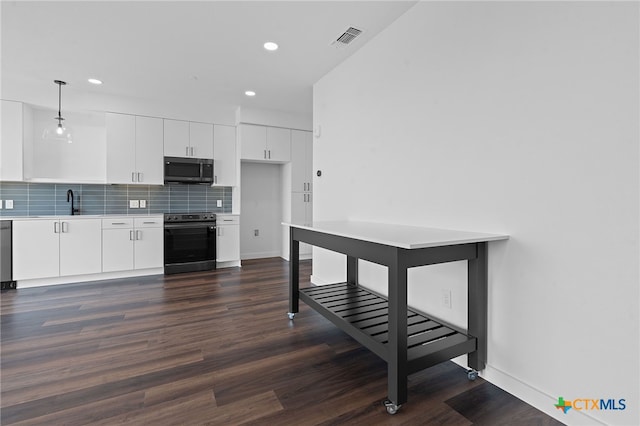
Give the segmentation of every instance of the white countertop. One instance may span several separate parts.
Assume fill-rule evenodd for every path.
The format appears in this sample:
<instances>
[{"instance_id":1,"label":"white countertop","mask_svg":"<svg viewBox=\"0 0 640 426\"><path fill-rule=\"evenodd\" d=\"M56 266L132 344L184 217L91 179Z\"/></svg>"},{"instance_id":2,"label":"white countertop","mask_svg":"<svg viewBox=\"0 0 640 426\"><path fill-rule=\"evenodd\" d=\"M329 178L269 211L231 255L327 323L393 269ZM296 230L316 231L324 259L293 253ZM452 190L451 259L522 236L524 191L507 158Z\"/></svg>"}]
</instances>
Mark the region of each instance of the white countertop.
<instances>
[{"instance_id":1,"label":"white countertop","mask_svg":"<svg viewBox=\"0 0 640 426\"><path fill-rule=\"evenodd\" d=\"M411 249L491 241L503 240L508 239L509 235L463 231L446 229L419 227L402 225L352 221L327 221L323 222L314 222L311 226L289 223L283 223L292 227L311 230L333 235L340 236L402 248Z\"/></svg>"}]
</instances>

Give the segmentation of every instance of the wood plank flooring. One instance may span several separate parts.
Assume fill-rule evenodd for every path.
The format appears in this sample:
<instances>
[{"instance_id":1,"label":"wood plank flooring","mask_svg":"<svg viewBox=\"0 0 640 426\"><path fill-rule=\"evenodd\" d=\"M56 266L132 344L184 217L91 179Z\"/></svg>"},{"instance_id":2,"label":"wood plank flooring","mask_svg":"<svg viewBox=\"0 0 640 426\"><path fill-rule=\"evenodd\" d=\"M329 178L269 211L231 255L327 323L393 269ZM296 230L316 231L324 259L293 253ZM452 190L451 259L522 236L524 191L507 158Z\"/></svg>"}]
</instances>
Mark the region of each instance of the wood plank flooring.
<instances>
[{"instance_id":1,"label":"wood plank flooring","mask_svg":"<svg viewBox=\"0 0 640 426\"><path fill-rule=\"evenodd\" d=\"M387 425L552 425L561 424L485 381L468 382L465 371L450 361L410 376L409 400L394 417L387 414L381 402L386 398L386 364L303 303L293 323L287 319L288 263L278 258L244 261L243 267L206 272L116 280L6 291L1 293L1 378L1 425L106 425L123 424L146 425L325 425L348 424ZM308 285L311 266L309 261L301 263L301 285Z\"/></svg>"}]
</instances>

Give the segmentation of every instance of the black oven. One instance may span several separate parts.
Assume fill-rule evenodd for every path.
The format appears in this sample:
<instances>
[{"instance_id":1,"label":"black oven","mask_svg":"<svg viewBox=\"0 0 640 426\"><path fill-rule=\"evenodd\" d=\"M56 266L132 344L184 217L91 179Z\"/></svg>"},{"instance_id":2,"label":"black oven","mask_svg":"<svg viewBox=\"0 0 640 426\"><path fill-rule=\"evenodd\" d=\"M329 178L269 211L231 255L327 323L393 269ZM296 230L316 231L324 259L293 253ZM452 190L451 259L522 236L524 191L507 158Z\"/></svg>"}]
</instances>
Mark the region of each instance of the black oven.
<instances>
[{"instance_id":1,"label":"black oven","mask_svg":"<svg viewBox=\"0 0 640 426\"><path fill-rule=\"evenodd\" d=\"M164 183L196 183L213 184L213 159L191 158L169 157L164 157Z\"/></svg>"},{"instance_id":2,"label":"black oven","mask_svg":"<svg viewBox=\"0 0 640 426\"><path fill-rule=\"evenodd\" d=\"M216 215L212 213L196 213L182 214L173 213L165 214L164 225L164 268L165 274L170 274L195 271L203 271L216 269Z\"/></svg>"}]
</instances>

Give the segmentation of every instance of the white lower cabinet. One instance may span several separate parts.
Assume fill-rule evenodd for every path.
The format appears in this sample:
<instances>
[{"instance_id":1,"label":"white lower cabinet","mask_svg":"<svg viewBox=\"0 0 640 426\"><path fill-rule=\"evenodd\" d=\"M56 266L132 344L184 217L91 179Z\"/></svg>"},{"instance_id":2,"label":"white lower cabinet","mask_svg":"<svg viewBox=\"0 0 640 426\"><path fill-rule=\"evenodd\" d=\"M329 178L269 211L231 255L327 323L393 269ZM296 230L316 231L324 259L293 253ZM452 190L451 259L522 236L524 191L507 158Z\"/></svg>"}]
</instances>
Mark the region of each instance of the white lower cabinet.
<instances>
[{"instance_id":1,"label":"white lower cabinet","mask_svg":"<svg viewBox=\"0 0 640 426\"><path fill-rule=\"evenodd\" d=\"M102 266L102 272L111 272L163 267L164 262L163 241L163 217L102 219L102 251L103 255Z\"/></svg>"},{"instance_id":2,"label":"white lower cabinet","mask_svg":"<svg viewBox=\"0 0 640 426\"><path fill-rule=\"evenodd\" d=\"M103 257L102 272L108 272L132 270L134 265L134 242L135 234L133 228L133 218L124 218L120 219L102 219L102 243Z\"/></svg>"},{"instance_id":3,"label":"white lower cabinet","mask_svg":"<svg viewBox=\"0 0 640 426\"><path fill-rule=\"evenodd\" d=\"M101 219L73 219L71 220L61 220L60 232L60 276L67 276L100 273L102 264L101 249Z\"/></svg>"},{"instance_id":4,"label":"white lower cabinet","mask_svg":"<svg viewBox=\"0 0 640 426\"><path fill-rule=\"evenodd\" d=\"M163 217L160 216L156 218L134 218L134 225L135 237L134 248L134 269L160 268L164 266L164 238Z\"/></svg>"},{"instance_id":5,"label":"white lower cabinet","mask_svg":"<svg viewBox=\"0 0 640 426\"><path fill-rule=\"evenodd\" d=\"M223 262L240 261L240 244L239 217L236 215L222 215L218 214L216 220L217 231L216 244L216 248L217 252L216 257L216 262Z\"/></svg>"},{"instance_id":6,"label":"white lower cabinet","mask_svg":"<svg viewBox=\"0 0 640 426\"><path fill-rule=\"evenodd\" d=\"M13 279L17 280L32 279L59 276L60 269L59 256L60 249L59 236L60 221L52 219L44 220L13 221L12 241Z\"/></svg>"},{"instance_id":7,"label":"white lower cabinet","mask_svg":"<svg viewBox=\"0 0 640 426\"><path fill-rule=\"evenodd\" d=\"M13 279L20 280L47 278L83 274L101 273L101 219L39 219L37 220L17 220L13 222Z\"/></svg>"}]
</instances>

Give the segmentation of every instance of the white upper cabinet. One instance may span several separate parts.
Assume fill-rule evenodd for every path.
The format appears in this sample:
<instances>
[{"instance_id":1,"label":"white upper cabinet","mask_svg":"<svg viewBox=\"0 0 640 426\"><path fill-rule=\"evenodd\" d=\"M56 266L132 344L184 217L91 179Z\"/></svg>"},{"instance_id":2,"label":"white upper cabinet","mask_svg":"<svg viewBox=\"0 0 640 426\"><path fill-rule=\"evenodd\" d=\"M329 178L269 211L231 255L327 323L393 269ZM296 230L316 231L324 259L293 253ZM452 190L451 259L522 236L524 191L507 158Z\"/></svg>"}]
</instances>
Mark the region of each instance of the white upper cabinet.
<instances>
[{"instance_id":1,"label":"white upper cabinet","mask_svg":"<svg viewBox=\"0 0 640 426\"><path fill-rule=\"evenodd\" d=\"M266 127L264 126L241 124L239 128L241 144L241 159L246 160L253 160L260 161L265 159L266 155Z\"/></svg>"},{"instance_id":2,"label":"white upper cabinet","mask_svg":"<svg viewBox=\"0 0 640 426\"><path fill-rule=\"evenodd\" d=\"M237 176L238 160L236 150L236 129L234 126L214 125L214 142L213 146L214 150L213 154L214 162L214 185L223 186L237 186Z\"/></svg>"},{"instance_id":3,"label":"white upper cabinet","mask_svg":"<svg viewBox=\"0 0 640 426\"><path fill-rule=\"evenodd\" d=\"M256 125L240 124L241 156L242 160L260 161L280 163L285 163L291 161L291 130L282 128L270 127Z\"/></svg>"},{"instance_id":4,"label":"white upper cabinet","mask_svg":"<svg viewBox=\"0 0 640 426\"><path fill-rule=\"evenodd\" d=\"M189 123L190 133L190 139L189 137L190 145L189 151L191 157L213 159L214 157L214 124L191 122Z\"/></svg>"},{"instance_id":5,"label":"white upper cabinet","mask_svg":"<svg viewBox=\"0 0 640 426\"><path fill-rule=\"evenodd\" d=\"M163 120L158 118L145 117L122 114L108 113L106 117L107 143L107 183L134 184L163 184Z\"/></svg>"},{"instance_id":6,"label":"white upper cabinet","mask_svg":"<svg viewBox=\"0 0 640 426\"><path fill-rule=\"evenodd\" d=\"M292 130L291 137L291 162L292 184L292 192L312 192L313 158L312 133L307 131Z\"/></svg>"},{"instance_id":7,"label":"white upper cabinet","mask_svg":"<svg viewBox=\"0 0 640 426\"><path fill-rule=\"evenodd\" d=\"M23 181L23 104L19 102L1 100L1 118L0 163L0 180L5 181Z\"/></svg>"},{"instance_id":8,"label":"white upper cabinet","mask_svg":"<svg viewBox=\"0 0 640 426\"><path fill-rule=\"evenodd\" d=\"M163 127L162 119L157 118L136 116L136 168L137 180L133 183L148 184L164 184L163 139Z\"/></svg>"},{"instance_id":9,"label":"white upper cabinet","mask_svg":"<svg viewBox=\"0 0 640 426\"><path fill-rule=\"evenodd\" d=\"M164 156L177 157L189 157L189 122L185 121L163 119L164 133Z\"/></svg>"},{"instance_id":10,"label":"white upper cabinet","mask_svg":"<svg viewBox=\"0 0 640 426\"><path fill-rule=\"evenodd\" d=\"M291 161L291 130L282 128L271 127L267 127L267 160L279 162L287 162Z\"/></svg>"},{"instance_id":11,"label":"white upper cabinet","mask_svg":"<svg viewBox=\"0 0 640 426\"><path fill-rule=\"evenodd\" d=\"M164 156L191 158L203 158L214 159L213 151L214 129L213 124L164 119Z\"/></svg>"},{"instance_id":12,"label":"white upper cabinet","mask_svg":"<svg viewBox=\"0 0 640 426\"><path fill-rule=\"evenodd\" d=\"M133 182L133 173L135 173L135 116L122 114L106 113L107 160L107 183L121 183L125 184Z\"/></svg>"}]
</instances>

